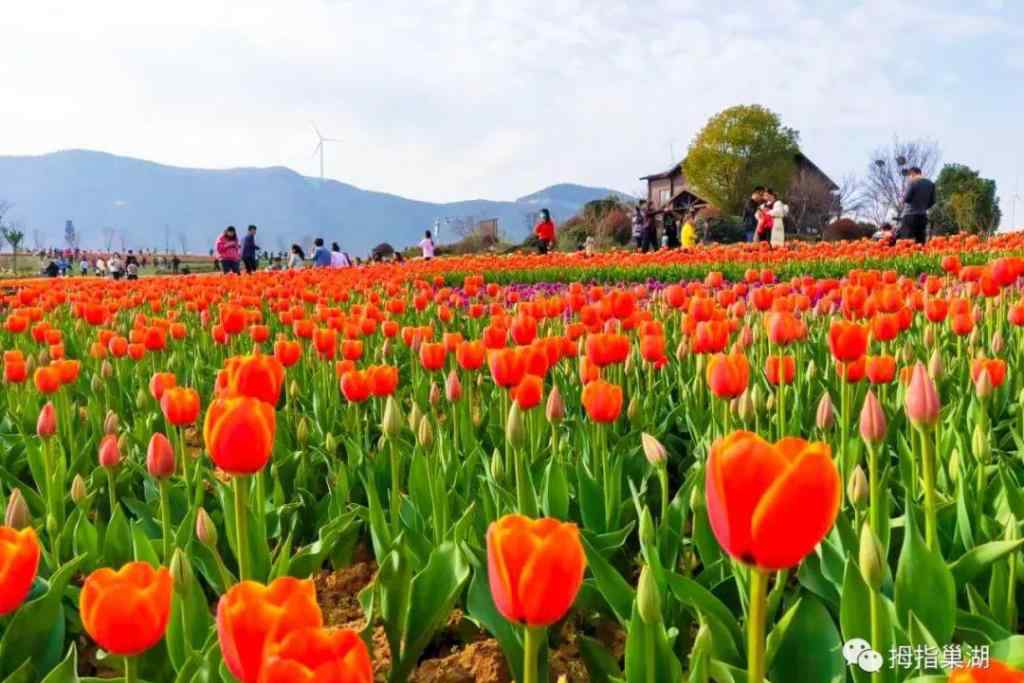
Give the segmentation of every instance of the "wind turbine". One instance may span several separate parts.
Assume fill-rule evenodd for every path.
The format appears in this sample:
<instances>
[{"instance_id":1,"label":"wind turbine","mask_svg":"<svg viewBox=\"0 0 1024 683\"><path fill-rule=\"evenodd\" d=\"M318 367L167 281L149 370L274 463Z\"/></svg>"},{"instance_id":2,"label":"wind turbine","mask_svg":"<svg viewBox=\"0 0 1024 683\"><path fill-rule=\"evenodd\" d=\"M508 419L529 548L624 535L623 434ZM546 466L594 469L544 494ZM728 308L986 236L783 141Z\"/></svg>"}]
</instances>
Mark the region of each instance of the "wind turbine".
<instances>
[{"instance_id":1,"label":"wind turbine","mask_svg":"<svg viewBox=\"0 0 1024 683\"><path fill-rule=\"evenodd\" d=\"M321 185L324 181L324 142L336 142L340 140L323 136L315 124L315 123L310 122L318 138L318 143L313 151L313 156L316 156L319 151L320 163L320 175Z\"/></svg>"}]
</instances>

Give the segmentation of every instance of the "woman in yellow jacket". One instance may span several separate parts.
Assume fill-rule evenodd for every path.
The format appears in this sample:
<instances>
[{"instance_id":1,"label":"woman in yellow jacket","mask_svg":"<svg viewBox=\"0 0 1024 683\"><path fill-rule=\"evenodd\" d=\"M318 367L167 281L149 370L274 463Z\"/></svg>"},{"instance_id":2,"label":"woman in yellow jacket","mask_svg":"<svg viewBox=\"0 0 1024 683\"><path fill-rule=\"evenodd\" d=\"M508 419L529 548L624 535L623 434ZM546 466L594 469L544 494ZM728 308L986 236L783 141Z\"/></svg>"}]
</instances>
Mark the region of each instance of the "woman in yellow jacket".
<instances>
[{"instance_id":1,"label":"woman in yellow jacket","mask_svg":"<svg viewBox=\"0 0 1024 683\"><path fill-rule=\"evenodd\" d=\"M681 237L682 247L687 249L695 247L697 242L697 232L693 222L692 214L687 216L681 232Z\"/></svg>"}]
</instances>

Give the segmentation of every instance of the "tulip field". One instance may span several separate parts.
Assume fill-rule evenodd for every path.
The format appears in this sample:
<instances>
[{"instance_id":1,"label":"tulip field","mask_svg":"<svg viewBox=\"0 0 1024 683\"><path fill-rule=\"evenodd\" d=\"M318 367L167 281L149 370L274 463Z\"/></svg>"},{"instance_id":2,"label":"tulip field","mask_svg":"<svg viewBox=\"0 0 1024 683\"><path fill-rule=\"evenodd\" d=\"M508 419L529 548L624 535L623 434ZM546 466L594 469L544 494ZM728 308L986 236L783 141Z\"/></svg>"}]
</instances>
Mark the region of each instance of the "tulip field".
<instances>
[{"instance_id":1,"label":"tulip field","mask_svg":"<svg viewBox=\"0 0 1024 683\"><path fill-rule=\"evenodd\" d=\"M1024 575L1024 234L938 239L925 247L860 243L800 245L774 250L745 245L645 254L470 256L353 268L144 278L133 283L81 278L0 281L0 506L0 683L108 681L167 683L472 683L684 683L970 683L1024 681L1021 586Z\"/></svg>"}]
</instances>

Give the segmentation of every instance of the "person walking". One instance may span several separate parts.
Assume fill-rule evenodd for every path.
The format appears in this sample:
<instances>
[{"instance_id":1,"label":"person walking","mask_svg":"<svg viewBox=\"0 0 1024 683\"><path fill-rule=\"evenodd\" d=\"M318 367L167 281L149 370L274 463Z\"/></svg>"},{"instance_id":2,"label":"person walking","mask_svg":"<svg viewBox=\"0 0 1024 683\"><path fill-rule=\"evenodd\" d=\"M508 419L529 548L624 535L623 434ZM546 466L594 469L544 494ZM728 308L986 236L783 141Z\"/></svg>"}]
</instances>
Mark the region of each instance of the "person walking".
<instances>
[{"instance_id":1,"label":"person walking","mask_svg":"<svg viewBox=\"0 0 1024 683\"><path fill-rule=\"evenodd\" d=\"M685 249L691 249L695 247L697 243L697 233L692 212L687 215L682 228L682 247Z\"/></svg>"},{"instance_id":2,"label":"person walking","mask_svg":"<svg viewBox=\"0 0 1024 683\"><path fill-rule=\"evenodd\" d=\"M231 273L240 274L240 258L241 250L236 230L234 226L228 226L217 239L214 248L216 255L222 271L225 274Z\"/></svg>"},{"instance_id":3,"label":"person walking","mask_svg":"<svg viewBox=\"0 0 1024 683\"><path fill-rule=\"evenodd\" d=\"M538 250L540 254L545 254L553 248L556 234L554 222L551 219L549 210L545 208L540 210L538 223L535 225L534 232L538 240Z\"/></svg>"},{"instance_id":4,"label":"person walking","mask_svg":"<svg viewBox=\"0 0 1024 683\"><path fill-rule=\"evenodd\" d=\"M257 229L257 225L248 225L247 233L243 240L241 255L247 275L257 271L257 253L260 248L257 245L255 239Z\"/></svg>"},{"instance_id":5,"label":"person walking","mask_svg":"<svg viewBox=\"0 0 1024 683\"><path fill-rule=\"evenodd\" d=\"M418 245L421 249L421 253L423 260L430 260L434 258L435 252L435 246L432 238L432 234L430 230L425 230L425 237L420 241Z\"/></svg>"},{"instance_id":6,"label":"person walking","mask_svg":"<svg viewBox=\"0 0 1024 683\"><path fill-rule=\"evenodd\" d=\"M331 263L331 256L330 251L325 247L323 238L316 238L314 241L314 251L312 258L314 267L330 267Z\"/></svg>"},{"instance_id":7,"label":"person walking","mask_svg":"<svg viewBox=\"0 0 1024 683\"><path fill-rule=\"evenodd\" d=\"M116 252L107 260L107 269L114 280L121 280L124 273L124 267L118 252Z\"/></svg>"},{"instance_id":8,"label":"person walking","mask_svg":"<svg viewBox=\"0 0 1024 683\"><path fill-rule=\"evenodd\" d=\"M785 241L785 219L789 212L789 208L773 190L769 189L765 192L767 212L772 221L770 242L773 247L780 247L784 245Z\"/></svg>"},{"instance_id":9,"label":"person walking","mask_svg":"<svg viewBox=\"0 0 1024 683\"><path fill-rule=\"evenodd\" d=\"M915 166L908 170L908 183L903 201L905 207L902 222L902 237L915 240L919 245L927 243L928 217L928 212L934 205L936 201L935 183L923 175L922 170Z\"/></svg>"}]
</instances>

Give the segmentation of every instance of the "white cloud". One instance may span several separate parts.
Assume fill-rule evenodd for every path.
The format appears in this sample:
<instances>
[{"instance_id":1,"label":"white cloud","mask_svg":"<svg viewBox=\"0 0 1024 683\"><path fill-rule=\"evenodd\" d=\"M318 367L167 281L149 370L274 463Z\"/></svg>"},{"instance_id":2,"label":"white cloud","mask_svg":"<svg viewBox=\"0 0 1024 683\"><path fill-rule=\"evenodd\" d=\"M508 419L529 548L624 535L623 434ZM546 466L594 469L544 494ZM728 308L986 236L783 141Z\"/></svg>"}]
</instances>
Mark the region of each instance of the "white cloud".
<instances>
[{"instance_id":1,"label":"white cloud","mask_svg":"<svg viewBox=\"0 0 1024 683\"><path fill-rule=\"evenodd\" d=\"M41 153L58 148L88 147L188 166L287 165L314 176L319 172L309 120L340 141L327 147L327 174L356 185L427 199L520 196L553 182L574 181L634 190L639 176L668 165L673 147L678 157L708 116L728 105L753 102L765 103L801 132L805 150L835 177L862 168L870 150L895 134L935 136L952 153L989 162L1006 176L1014 155L978 132L978 117L1018 102L1017 85L984 63L986 50L1001 50L998 62L1012 64L1015 38L1022 28L1017 10L992 1L971 9L951 2L868 0L825 8L812 0L760 3L731 1L714 12L697 0L578 0L272 1L184 0L162 4L128 2L72 3L37 0L6 9L5 58L0 64L2 153ZM959 92L976 86L978 78L994 79L983 103L971 94L975 118L967 118ZM1004 136L1017 138L1008 121L998 117Z\"/></svg>"}]
</instances>

